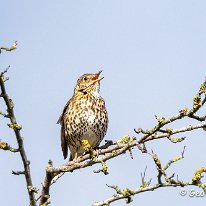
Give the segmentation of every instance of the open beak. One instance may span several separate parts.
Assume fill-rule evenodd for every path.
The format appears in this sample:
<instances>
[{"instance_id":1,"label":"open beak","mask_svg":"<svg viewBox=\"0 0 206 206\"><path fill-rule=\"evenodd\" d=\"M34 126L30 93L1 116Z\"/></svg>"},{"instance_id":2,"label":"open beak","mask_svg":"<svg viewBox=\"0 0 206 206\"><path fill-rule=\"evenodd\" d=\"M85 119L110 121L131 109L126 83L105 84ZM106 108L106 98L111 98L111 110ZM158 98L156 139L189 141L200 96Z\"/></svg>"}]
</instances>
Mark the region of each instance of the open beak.
<instances>
[{"instance_id":1,"label":"open beak","mask_svg":"<svg viewBox=\"0 0 206 206\"><path fill-rule=\"evenodd\" d=\"M95 75L92 79L93 81L88 84L84 89L88 88L89 87L95 83L100 81L105 77L99 78L100 73L101 75L102 70L101 70L96 74Z\"/></svg>"},{"instance_id":2,"label":"open beak","mask_svg":"<svg viewBox=\"0 0 206 206\"><path fill-rule=\"evenodd\" d=\"M99 77L102 72L102 70L101 70L97 73L96 73L95 77L91 80L95 80L94 81L93 83L99 81L100 81L105 77L99 78Z\"/></svg>"},{"instance_id":3,"label":"open beak","mask_svg":"<svg viewBox=\"0 0 206 206\"><path fill-rule=\"evenodd\" d=\"M99 78L99 76L102 72L102 70L101 70L96 74Z\"/></svg>"}]
</instances>

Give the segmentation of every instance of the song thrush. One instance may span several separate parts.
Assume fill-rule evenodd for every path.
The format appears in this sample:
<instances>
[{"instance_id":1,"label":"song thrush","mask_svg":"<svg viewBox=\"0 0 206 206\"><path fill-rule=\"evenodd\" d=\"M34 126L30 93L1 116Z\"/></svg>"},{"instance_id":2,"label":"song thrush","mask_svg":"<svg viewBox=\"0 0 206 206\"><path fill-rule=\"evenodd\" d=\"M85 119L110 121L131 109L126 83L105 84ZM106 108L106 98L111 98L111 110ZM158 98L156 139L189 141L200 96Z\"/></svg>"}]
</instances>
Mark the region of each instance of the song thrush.
<instances>
[{"instance_id":1,"label":"song thrush","mask_svg":"<svg viewBox=\"0 0 206 206\"><path fill-rule=\"evenodd\" d=\"M87 140L93 148L97 147L100 143L104 137L106 133L108 125L108 116L104 100L99 94L100 86L100 82L103 78L99 78L101 71L96 74L85 74L80 77L77 82L72 98L68 102L64 108L62 114L59 119L57 123L61 123L61 145L64 158L66 160L68 153L68 146L70 151L70 160L75 159L80 156L84 153L84 148L81 140Z\"/></svg>"}]
</instances>

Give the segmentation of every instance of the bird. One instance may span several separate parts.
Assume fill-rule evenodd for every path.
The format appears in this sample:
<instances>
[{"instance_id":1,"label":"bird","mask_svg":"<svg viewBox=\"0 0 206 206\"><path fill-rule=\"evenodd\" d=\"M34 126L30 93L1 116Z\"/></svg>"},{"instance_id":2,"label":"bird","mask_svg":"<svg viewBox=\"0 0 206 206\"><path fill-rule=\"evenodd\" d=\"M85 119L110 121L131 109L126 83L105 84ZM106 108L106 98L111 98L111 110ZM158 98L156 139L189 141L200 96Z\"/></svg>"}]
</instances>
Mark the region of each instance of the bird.
<instances>
[{"instance_id":1,"label":"bird","mask_svg":"<svg viewBox=\"0 0 206 206\"><path fill-rule=\"evenodd\" d=\"M68 147L70 151L70 161L76 161L79 156L83 155L85 151L84 146L82 140L87 140L93 149L97 148L104 137L107 131L108 125L108 114L106 108L104 99L100 95L100 82L104 77L100 78L101 70L97 73L93 74L85 74L80 77L77 81L74 91L73 95L67 103L64 108L62 113L57 122L61 125L61 146L63 154L64 159L66 159L68 155Z\"/></svg>"}]
</instances>

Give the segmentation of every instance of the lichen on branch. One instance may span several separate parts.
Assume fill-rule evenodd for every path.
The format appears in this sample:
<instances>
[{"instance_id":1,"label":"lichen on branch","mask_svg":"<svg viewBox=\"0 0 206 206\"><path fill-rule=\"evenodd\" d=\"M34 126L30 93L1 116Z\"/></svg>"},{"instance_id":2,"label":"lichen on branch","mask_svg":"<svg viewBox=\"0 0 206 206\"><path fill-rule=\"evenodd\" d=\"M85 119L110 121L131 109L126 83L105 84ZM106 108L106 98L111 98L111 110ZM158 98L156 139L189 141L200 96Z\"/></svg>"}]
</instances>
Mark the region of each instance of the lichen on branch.
<instances>
[{"instance_id":1,"label":"lichen on branch","mask_svg":"<svg viewBox=\"0 0 206 206\"><path fill-rule=\"evenodd\" d=\"M19 149L16 149L12 147L7 143L0 140L0 149L5 150L12 152L15 152L13 153L18 152L19 152Z\"/></svg>"}]
</instances>

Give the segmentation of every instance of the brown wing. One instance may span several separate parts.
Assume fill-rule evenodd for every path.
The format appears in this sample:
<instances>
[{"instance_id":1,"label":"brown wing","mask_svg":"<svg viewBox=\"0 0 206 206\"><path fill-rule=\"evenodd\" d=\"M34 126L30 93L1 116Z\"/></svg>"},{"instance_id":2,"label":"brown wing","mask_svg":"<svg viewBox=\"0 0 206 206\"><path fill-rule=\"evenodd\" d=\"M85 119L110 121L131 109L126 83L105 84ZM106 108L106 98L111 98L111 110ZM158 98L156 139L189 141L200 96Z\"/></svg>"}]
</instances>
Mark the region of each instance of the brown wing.
<instances>
[{"instance_id":1,"label":"brown wing","mask_svg":"<svg viewBox=\"0 0 206 206\"><path fill-rule=\"evenodd\" d=\"M64 120L64 115L66 111L68 106L69 106L70 101L68 101L64 108L62 113L57 122L57 124L61 124L61 146L64 158L65 159L67 158L68 154L68 146L65 135L65 128L63 118Z\"/></svg>"},{"instance_id":2,"label":"brown wing","mask_svg":"<svg viewBox=\"0 0 206 206\"><path fill-rule=\"evenodd\" d=\"M67 158L68 154L68 147L67 142L65 137L64 124L63 124L61 128L61 146L64 158L65 160Z\"/></svg>"}]
</instances>

